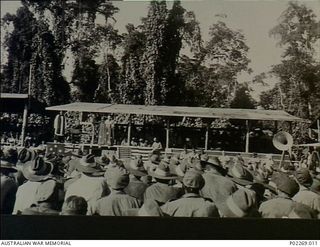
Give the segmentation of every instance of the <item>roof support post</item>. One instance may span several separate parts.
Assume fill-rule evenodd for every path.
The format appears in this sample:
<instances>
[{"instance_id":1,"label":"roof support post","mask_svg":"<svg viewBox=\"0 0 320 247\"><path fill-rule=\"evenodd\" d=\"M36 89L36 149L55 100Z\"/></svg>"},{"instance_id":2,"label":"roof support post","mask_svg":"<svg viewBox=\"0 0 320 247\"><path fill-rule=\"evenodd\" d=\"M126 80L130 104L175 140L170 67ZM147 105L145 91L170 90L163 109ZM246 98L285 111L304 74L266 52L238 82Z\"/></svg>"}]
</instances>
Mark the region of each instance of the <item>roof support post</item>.
<instances>
[{"instance_id":1,"label":"roof support post","mask_svg":"<svg viewBox=\"0 0 320 247\"><path fill-rule=\"evenodd\" d=\"M23 120L21 134L21 145L24 146L24 142L26 130L27 124L28 108L28 101L25 101L24 109L23 114Z\"/></svg>"},{"instance_id":2,"label":"roof support post","mask_svg":"<svg viewBox=\"0 0 320 247\"><path fill-rule=\"evenodd\" d=\"M205 151L209 150L208 149L209 134L209 125L208 123L206 127L205 140Z\"/></svg>"},{"instance_id":3,"label":"roof support post","mask_svg":"<svg viewBox=\"0 0 320 247\"><path fill-rule=\"evenodd\" d=\"M92 133L91 144L94 144L95 132L95 126L92 122Z\"/></svg>"},{"instance_id":4,"label":"roof support post","mask_svg":"<svg viewBox=\"0 0 320 247\"><path fill-rule=\"evenodd\" d=\"M293 131L292 122L289 122L289 130L291 134Z\"/></svg>"},{"instance_id":5,"label":"roof support post","mask_svg":"<svg viewBox=\"0 0 320 247\"><path fill-rule=\"evenodd\" d=\"M317 120L317 124L318 138L318 142L320 142L320 119Z\"/></svg>"},{"instance_id":6,"label":"roof support post","mask_svg":"<svg viewBox=\"0 0 320 247\"><path fill-rule=\"evenodd\" d=\"M166 149L170 148L169 147L169 143L170 131L170 123L169 119L167 119L166 124Z\"/></svg>"},{"instance_id":7,"label":"roof support post","mask_svg":"<svg viewBox=\"0 0 320 247\"><path fill-rule=\"evenodd\" d=\"M246 137L245 152L248 153L249 153L249 143L250 133L249 122L250 121L246 120Z\"/></svg>"},{"instance_id":8,"label":"roof support post","mask_svg":"<svg viewBox=\"0 0 320 247\"><path fill-rule=\"evenodd\" d=\"M132 125L130 115L129 116L128 122L129 120L128 124L127 139L128 146L130 146L131 140L131 129Z\"/></svg>"}]
</instances>

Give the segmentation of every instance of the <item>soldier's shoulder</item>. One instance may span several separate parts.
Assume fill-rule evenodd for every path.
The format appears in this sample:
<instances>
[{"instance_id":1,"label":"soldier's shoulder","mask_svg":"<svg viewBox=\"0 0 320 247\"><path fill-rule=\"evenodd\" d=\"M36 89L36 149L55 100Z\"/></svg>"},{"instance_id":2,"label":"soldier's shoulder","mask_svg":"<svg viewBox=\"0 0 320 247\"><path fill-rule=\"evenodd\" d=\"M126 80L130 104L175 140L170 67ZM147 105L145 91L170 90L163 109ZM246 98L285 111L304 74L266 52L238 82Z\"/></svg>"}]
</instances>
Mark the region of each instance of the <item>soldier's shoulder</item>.
<instances>
[{"instance_id":1,"label":"soldier's shoulder","mask_svg":"<svg viewBox=\"0 0 320 247\"><path fill-rule=\"evenodd\" d=\"M173 204L178 202L178 204L181 198L171 198L173 199L169 199L166 203L170 203Z\"/></svg>"}]
</instances>

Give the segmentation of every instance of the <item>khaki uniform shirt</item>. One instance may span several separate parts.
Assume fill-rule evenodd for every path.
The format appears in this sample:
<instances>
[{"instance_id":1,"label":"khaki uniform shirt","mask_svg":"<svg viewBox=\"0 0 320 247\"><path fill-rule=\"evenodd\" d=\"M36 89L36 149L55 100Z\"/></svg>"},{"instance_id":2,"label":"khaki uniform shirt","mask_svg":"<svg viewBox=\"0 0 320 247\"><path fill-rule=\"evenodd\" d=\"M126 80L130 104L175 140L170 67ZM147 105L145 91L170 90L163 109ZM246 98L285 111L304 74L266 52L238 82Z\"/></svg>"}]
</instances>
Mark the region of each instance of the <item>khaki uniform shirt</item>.
<instances>
[{"instance_id":1,"label":"khaki uniform shirt","mask_svg":"<svg viewBox=\"0 0 320 247\"><path fill-rule=\"evenodd\" d=\"M262 203L259 208L259 212L261 213L262 218L277 218L288 217L288 216L292 210L295 202L290 199L291 198L285 198L279 197L267 201Z\"/></svg>"},{"instance_id":2,"label":"khaki uniform shirt","mask_svg":"<svg viewBox=\"0 0 320 247\"><path fill-rule=\"evenodd\" d=\"M181 189L165 184L157 182L158 183L156 183L152 185L147 188L144 194L144 200L150 199L156 201L161 205L165 203L170 200L179 198L182 194L183 193Z\"/></svg>"},{"instance_id":3,"label":"khaki uniform shirt","mask_svg":"<svg viewBox=\"0 0 320 247\"><path fill-rule=\"evenodd\" d=\"M143 196L145 192L145 191L148 187L148 185L141 181L135 178L131 178L131 179L128 185L124 190L125 193L133 197L134 197L142 202L143 200Z\"/></svg>"},{"instance_id":4,"label":"khaki uniform shirt","mask_svg":"<svg viewBox=\"0 0 320 247\"><path fill-rule=\"evenodd\" d=\"M292 199L293 200L300 203L304 204L308 206L319 213L320 213L320 195L316 194L316 193L311 191L304 187L303 186L300 190Z\"/></svg>"},{"instance_id":5,"label":"khaki uniform shirt","mask_svg":"<svg viewBox=\"0 0 320 247\"><path fill-rule=\"evenodd\" d=\"M18 189L16 195L16 199L14 207L13 214L17 214L19 210L21 212L27 208L31 207L31 205L35 203L35 195L38 187L41 183L42 182L37 182L27 181L27 182L18 187Z\"/></svg>"},{"instance_id":6,"label":"khaki uniform shirt","mask_svg":"<svg viewBox=\"0 0 320 247\"><path fill-rule=\"evenodd\" d=\"M125 216L127 211L127 210L140 207L140 205L139 201L135 198L129 195L128 195L121 191L113 191L110 195L103 198L97 201L95 210L95 214L105 216Z\"/></svg>"},{"instance_id":7,"label":"khaki uniform shirt","mask_svg":"<svg viewBox=\"0 0 320 247\"><path fill-rule=\"evenodd\" d=\"M170 216L179 217L219 217L219 214L217 209L214 203L204 198L197 194L189 193L183 195L182 198L172 201L170 201L165 204L161 207L161 210L166 214Z\"/></svg>"},{"instance_id":8,"label":"khaki uniform shirt","mask_svg":"<svg viewBox=\"0 0 320 247\"><path fill-rule=\"evenodd\" d=\"M212 173L205 173L204 172L203 177L205 181L205 184L200 193L202 196L206 198L210 198L214 203L221 203L225 201L228 197L230 195L237 190L237 188L236 184L229 179L220 175L219 175Z\"/></svg>"},{"instance_id":9,"label":"khaki uniform shirt","mask_svg":"<svg viewBox=\"0 0 320 247\"><path fill-rule=\"evenodd\" d=\"M91 177L81 173L81 177L77 180L71 184L69 186L66 191L65 198L66 199L69 197L73 195L82 197L87 201L88 205L87 215L92 215L94 211L96 201L110 193L106 180L104 177Z\"/></svg>"},{"instance_id":10,"label":"khaki uniform shirt","mask_svg":"<svg viewBox=\"0 0 320 247\"><path fill-rule=\"evenodd\" d=\"M1 214L12 214L16 198L16 193L18 188L13 178L3 175L1 175L1 195L0 193L1 199L1 206L0 204L1 210Z\"/></svg>"}]
</instances>

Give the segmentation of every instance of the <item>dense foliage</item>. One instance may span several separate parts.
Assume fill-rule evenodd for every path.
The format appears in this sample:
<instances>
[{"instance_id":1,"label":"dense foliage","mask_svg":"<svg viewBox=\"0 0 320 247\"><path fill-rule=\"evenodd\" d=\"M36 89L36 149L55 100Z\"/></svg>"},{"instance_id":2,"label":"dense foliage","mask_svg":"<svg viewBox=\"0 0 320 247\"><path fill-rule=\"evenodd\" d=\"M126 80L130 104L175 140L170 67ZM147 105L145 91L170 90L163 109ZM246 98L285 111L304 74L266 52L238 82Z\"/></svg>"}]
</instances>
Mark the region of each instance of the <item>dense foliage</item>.
<instances>
[{"instance_id":1,"label":"dense foliage","mask_svg":"<svg viewBox=\"0 0 320 247\"><path fill-rule=\"evenodd\" d=\"M271 73L279 79L279 83L271 90L261 95L261 101L263 105L269 108L283 109L298 116L305 118L313 119L320 116L320 62L316 48L320 38L320 24L312 10L307 8L305 5L291 2L281 16L278 25L271 30L270 34L279 40L278 44L286 49L282 55L283 59L281 63L273 66Z\"/></svg>"},{"instance_id":2,"label":"dense foliage","mask_svg":"<svg viewBox=\"0 0 320 247\"><path fill-rule=\"evenodd\" d=\"M186 10L179 1L174 1L170 10L165 1L150 1L147 17L141 19L141 25L127 24L125 33L121 34L114 27L116 22L115 15L119 10L112 2L104 0L21 0L23 6L14 15L6 14L1 21L5 31L11 25L13 30L7 33L3 44L8 53L7 63L3 65L1 91L7 92L27 93L30 79L31 94L40 101L48 105L58 104L73 101L158 105L181 105L215 107L254 108L258 105L251 97L249 84L240 84L237 77L243 72L251 73L248 55L249 48L241 31L232 29L220 20L210 25L208 40L203 40L199 23L194 13ZM301 117L316 118L320 113L320 66L315 54L315 44L320 39L319 24L314 13L303 5L291 2L281 16L278 24L269 32L279 40L279 45L284 47L283 59L281 63L273 66L271 73L280 80L274 88L261 94L259 105L266 109L283 109ZM252 83L263 84L268 74L268 71L254 77ZM67 59L69 62L68 69L71 74L67 80L65 73Z\"/></svg>"}]
</instances>

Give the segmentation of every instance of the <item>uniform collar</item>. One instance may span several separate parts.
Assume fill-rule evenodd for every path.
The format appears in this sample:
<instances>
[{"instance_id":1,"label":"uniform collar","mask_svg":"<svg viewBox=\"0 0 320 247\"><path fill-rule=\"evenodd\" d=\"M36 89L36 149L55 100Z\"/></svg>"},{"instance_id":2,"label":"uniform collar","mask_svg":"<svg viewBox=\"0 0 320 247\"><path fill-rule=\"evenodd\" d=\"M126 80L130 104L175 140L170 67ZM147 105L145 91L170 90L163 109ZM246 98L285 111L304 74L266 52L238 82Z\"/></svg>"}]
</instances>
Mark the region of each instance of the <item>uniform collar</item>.
<instances>
[{"instance_id":1,"label":"uniform collar","mask_svg":"<svg viewBox=\"0 0 320 247\"><path fill-rule=\"evenodd\" d=\"M300 191L307 191L310 190L306 187L300 184Z\"/></svg>"},{"instance_id":2,"label":"uniform collar","mask_svg":"<svg viewBox=\"0 0 320 247\"><path fill-rule=\"evenodd\" d=\"M278 198L290 200L292 200L289 196L281 195L276 198Z\"/></svg>"},{"instance_id":3,"label":"uniform collar","mask_svg":"<svg viewBox=\"0 0 320 247\"><path fill-rule=\"evenodd\" d=\"M110 195L121 195L126 194L124 191L120 190L112 190Z\"/></svg>"},{"instance_id":4,"label":"uniform collar","mask_svg":"<svg viewBox=\"0 0 320 247\"><path fill-rule=\"evenodd\" d=\"M169 185L164 183L156 182L155 185L157 185L165 187L169 187Z\"/></svg>"},{"instance_id":5,"label":"uniform collar","mask_svg":"<svg viewBox=\"0 0 320 247\"><path fill-rule=\"evenodd\" d=\"M187 193L182 196L184 198L198 198L202 197L198 194L194 193Z\"/></svg>"}]
</instances>

